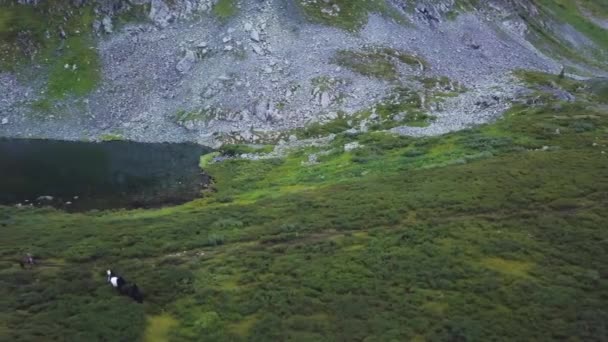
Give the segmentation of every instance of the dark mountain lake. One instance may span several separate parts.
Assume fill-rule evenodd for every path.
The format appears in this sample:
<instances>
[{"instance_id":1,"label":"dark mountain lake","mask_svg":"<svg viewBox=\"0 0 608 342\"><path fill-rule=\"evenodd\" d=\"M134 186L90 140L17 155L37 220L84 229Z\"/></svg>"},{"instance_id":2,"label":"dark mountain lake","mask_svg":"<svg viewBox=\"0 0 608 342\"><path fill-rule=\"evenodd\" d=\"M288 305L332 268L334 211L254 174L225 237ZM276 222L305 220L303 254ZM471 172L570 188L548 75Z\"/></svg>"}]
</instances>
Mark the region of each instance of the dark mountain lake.
<instances>
[{"instance_id":1,"label":"dark mountain lake","mask_svg":"<svg viewBox=\"0 0 608 342\"><path fill-rule=\"evenodd\" d=\"M118 141L97 143L89 142L75 142L48 140L10 139L0 139L0 204L9 205L50 205L70 211L82 211L96 209L129 208L151 207L183 203L198 197L209 180L199 167L199 157L212 149L193 144L141 143Z\"/></svg>"}]
</instances>

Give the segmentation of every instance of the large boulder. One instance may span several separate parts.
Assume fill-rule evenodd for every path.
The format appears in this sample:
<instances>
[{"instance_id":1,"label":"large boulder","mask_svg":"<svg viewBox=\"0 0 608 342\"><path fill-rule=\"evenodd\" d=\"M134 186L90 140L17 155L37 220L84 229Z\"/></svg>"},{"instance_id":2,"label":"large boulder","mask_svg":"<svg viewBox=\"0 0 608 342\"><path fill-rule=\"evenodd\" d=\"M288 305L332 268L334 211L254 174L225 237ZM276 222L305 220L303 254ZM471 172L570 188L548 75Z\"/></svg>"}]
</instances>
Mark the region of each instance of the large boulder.
<instances>
[{"instance_id":1,"label":"large boulder","mask_svg":"<svg viewBox=\"0 0 608 342\"><path fill-rule=\"evenodd\" d=\"M179 61L176 67L176 68L180 73L184 74L190 71L194 65L196 61L196 54L191 50L187 50L184 57Z\"/></svg>"}]
</instances>

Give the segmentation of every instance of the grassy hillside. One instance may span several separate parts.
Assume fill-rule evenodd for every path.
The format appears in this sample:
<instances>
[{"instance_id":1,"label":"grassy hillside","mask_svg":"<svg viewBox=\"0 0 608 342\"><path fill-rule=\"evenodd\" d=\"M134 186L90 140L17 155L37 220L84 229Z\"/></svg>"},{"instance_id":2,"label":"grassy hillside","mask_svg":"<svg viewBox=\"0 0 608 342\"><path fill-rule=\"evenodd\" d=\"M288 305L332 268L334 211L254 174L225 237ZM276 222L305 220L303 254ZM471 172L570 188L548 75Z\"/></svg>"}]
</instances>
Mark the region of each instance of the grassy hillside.
<instances>
[{"instance_id":1,"label":"grassy hillside","mask_svg":"<svg viewBox=\"0 0 608 342\"><path fill-rule=\"evenodd\" d=\"M538 89L528 100L532 105L517 105L498 123L440 137L415 139L378 133L353 135L339 134L316 165L301 164L320 148L299 150L285 158L262 161L232 160L206 166L216 180L216 192L182 206L161 209L68 214L50 209L0 208L0 339L15 341L50 340L84 341L101 340L148 340L269 341L512 340L603 340L608 333L608 230L608 112L597 102L604 93L593 94L583 83L527 72L521 75ZM147 296L143 306L115 294L105 283L104 272L109 266L137 283ZM42 257L43 265L32 270L21 270L12 260L28 250ZM546 92L547 87L571 90L579 100L574 103L559 103ZM344 153L343 145L356 140L364 147Z\"/></svg>"},{"instance_id":2,"label":"grassy hillside","mask_svg":"<svg viewBox=\"0 0 608 342\"><path fill-rule=\"evenodd\" d=\"M604 0L591 1L569 0L536 0L532 2L539 11L539 15L532 14L526 9L522 8L519 15L526 20L530 30L529 40L548 55L559 60L572 62L591 66L605 70L608 68L608 56L606 52L608 48L608 30L600 25L599 21L605 21L608 16L608 2ZM568 68L573 68L577 72L581 72L577 66L572 65ZM572 36L573 32L580 36Z\"/></svg>"},{"instance_id":3,"label":"grassy hillside","mask_svg":"<svg viewBox=\"0 0 608 342\"><path fill-rule=\"evenodd\" d=\"M25 82L42 83L46 85L41 98L34 104L34 108L47 114L55 102L70 96L83 96L94 90L100 79L101 67L97 49L97 42L93 29L94 20L100 21L102 14L96 13L94 2L83 2L81 6L70 0L55 0L41 1L35 5L24 5L12 0L0 0L0 71L18 72ZM149 5L135 5L117 3L114 7L117 12L113 20L114 25L119 26L129 22L143 20L149 11ZM39 66L34 69L32 65Z\"/></svg>"}]
</instances>

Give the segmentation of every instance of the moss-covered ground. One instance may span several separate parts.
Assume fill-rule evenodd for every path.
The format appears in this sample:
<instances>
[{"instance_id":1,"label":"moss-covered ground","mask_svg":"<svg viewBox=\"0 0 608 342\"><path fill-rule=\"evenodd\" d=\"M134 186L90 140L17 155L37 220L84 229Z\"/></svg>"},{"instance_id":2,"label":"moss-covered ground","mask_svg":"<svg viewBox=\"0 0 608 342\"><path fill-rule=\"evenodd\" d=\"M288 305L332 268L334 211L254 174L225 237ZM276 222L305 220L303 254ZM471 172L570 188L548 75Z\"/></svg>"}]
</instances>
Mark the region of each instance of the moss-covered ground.
<instances>
[{"instance_id":1,"label":"moss-covered ground","mask_svg":"<svg viewBox=\"0 0 608 342\"><path fill-rule=\"evenodd\" d=\"M238 8L237 7L236 0L218 0L213 9L213 13L221 20L226 20L233 16L237 13Z\"/></svg>"},{"instance_id":2,"label":"moss-covered ground","mask_svg":"<svg viewBox=\"0 0 608 342\"><path fill-rule=\"evenodd\" d=\"M338 134L316 165L303 166L308 154L320 148L301 149L282 159L255 161L234 159L218 163L204 162L215 181L215 190L186 205L152 210L94 212L70 214L52 209L0 208L0 340L21 341L52 340L75 341L117 340L296 341L435 341L546 340L601 341L608 335L608 131L608 113L592 103L584 84L578 84L578 103L538 103L533 107L518 105L494 124L439 137L415 139L371 132L357 135ZM116 294L105 282L104 271L109 267L139 285L146 297L143 306ZM28 251L40 257L40 266L21 270L15 260ZM558 87L565 82L536 74L529 81ZM344 153L342 145L356 140L364 147Z\"/></svg>"},{"instance_id":3,"label":"moss-covered ground","mask_svg":"<svg viewBox=\"0 0 608 342\"><path fill-rule=\"evenodd\" d=\"M19 69L33 62L44 66L48 87L46 91L46 96L53 100L62 98L68 95L84 95L94 89L99 77L99 60L92 35L92 25L94 18L93 7L89 5L75 8L70 1L65 0L43 1L37 6L20 5L10 1L0 2L0 70L12 70Z\"/></svg>"},{"instance_id":4,"label":"moss-covered ground","mask_svg":"<svg viewBox=\"0 0 608 342\"><path fill-rule=\"evenodd\" d=\"M407 52L385 47L376 47L369 47L361 51L341 50L337 52L333 60L333 63L343 66L365 76L388 80L395 80L399 77L398 70L398 64L401 63L423 70L428 67L428 63L421 57L415 56Z\"/></svg>"},{"instance_id":5,"label":"moss-covered ground","mask_svg":"<svg viewBox=\"0 0 608 342\"><path fill-rule=\"evenodd\" d=\"M546 54L558 59L563 59L596 67L607 71L608 65L608 56L606 52L608 45L608 30L594 22L588 15L601 19L608 18L608 1L604 0L536 0L532 1L541 14L534 16L524 10L519 15L526 20L529 27L529 39ZM559 32L569 29L563 25L569 25L588 39L588 43L577 37L578 44L574 45L563 37L569 33ZM547 25L546 22L557 22L558 24ZM581 72L578 68L574 68L575 72Z\"/></svg>"},{"instance_id":6,"label":"moss-covered ground","mask_svg":"<svg viewBox=\"0 0 608 342\"><path fill-rule=\"evenodd\" d=\"M56 106L58 101L73 97L80 97L86 95L95 89L101 77L101 66L93 24L96 19L100 21L100 14L95 14L95 2L77 2L69 0L56 0L38 1L31 5L25 5L13 0L0 0L0 72L6 71L17 72L24 81L44 85L38 100L31 104L32 113L43 117L50 114L57 115L61 114ZM115 2L117 14L113 21L115 29L129 22L146 20L146 16L149 11L149 4L138 5Z\"/></svg>"},{"instance_id":7,"label":"moss-covered ground","mask_svg":"<svg viewBox=\"0 0 608 342\"><path fill-rule=\"evenodd\" d=\"M331 0L327 1L305 0L297 0L296 2L300 7L305 15L312 21L324 24L331 25L352 31L356 31L367 23L369 13L377 13L403 24L407 23L407 19L386 0Z\"/></svg>"}]
</instances>

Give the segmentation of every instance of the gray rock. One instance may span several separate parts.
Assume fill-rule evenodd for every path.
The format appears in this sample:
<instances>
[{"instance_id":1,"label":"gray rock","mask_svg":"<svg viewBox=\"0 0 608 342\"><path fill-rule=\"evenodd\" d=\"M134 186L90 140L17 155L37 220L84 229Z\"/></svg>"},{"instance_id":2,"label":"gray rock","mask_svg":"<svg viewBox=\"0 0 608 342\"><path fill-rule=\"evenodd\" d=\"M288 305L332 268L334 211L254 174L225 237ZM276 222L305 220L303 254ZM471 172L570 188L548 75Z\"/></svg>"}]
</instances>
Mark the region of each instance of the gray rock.
<instances>
[{"instance_id":1,"label":"gray rock","mask_svg":"<svg viewBox=\"0 0 608 342\"><path fill-rule=\"evenodd\" d=\"M190 50L187 50L184 57L179 61L176 67L176 68L179 72L183 74L186 73L191 70L194 65L196 61L196 56L194 52Z\"/></svg>"},{"instance_id":2,"label":"gray rock","mask_svg":"<svg viewBox=\"0 0 608 342\"><path fill-rule=\"evenodd\" d=\"M2 125L7 125L9 123L9 119L7 118L3 118L1 122Z\"/></svg>"},{"instance_id":3,"label":"gray rock","mask_svg":"<svg viewBox=\"0 0 608 342\"><path fill-rule=\"evenodd\" d=\"M257 44L251 44L251 48L253 49L253 53L254 52L261 56L264 56L264 50Z\"/></svg>"},{"instance_id":4,"label":"gray rock","mask_svg":"<svg viewBox=\"0 0 608 342\"><path fill-rule=\"evenodd\" d=\"M259 101L255 106L254 111L254 115L260 119L265 119L268 109L269 106L268 101Z\"/></svg>"},{"instance_id":5,"label":"gray rock","mask_svg":"<svg viewBox=\"0 0 608 342\"><path fill-rule=\"evenodd\" d=\"M93 30L95 33L99 33L101 29L102 24L99 20L95 20L92 25L93 29ZM48 36L47 34L47 38L48 40Z\"/></svg>"},{"instance_id":6,"label":"gray rock","mask_svg":"<svg viewBox=\"0 0 608 342\"><path fill-rule=\"evenodd\" d=\"M109 34L113 32L113 27L112 20L109 16L105 16L102 21L102 23L105 33L107 33Z\"/></svg>"},{"instance_id":7,"label":"gray rock","mask_svg":"<svg viewBox=\"0 0 608 342\"><path fill-rule=\"evenodd\" d=\"M346 151L346 152L354 150L359 148L362 146L358 143L360 142L352 142L344 145L344 151Z\"/></svg>"},{"instance_id":8,"label":"gray rock","mask_svg":"<svg viewBox=\"0 0 608 342\"><path fill-rule=\"evenodd\" d=\"M250 34L250 37L253 41L258 42L260 41L260 37L258 31L254 29L253 29Z\"/></svg>"},{"instance_id":9,"label":"gray rock","mask_svg":"<svg viewBox=\"0 0 608 342\"><path fill-rule=\"evenodd\" d=\"M331 99L329 93L325 92L324 91L321 95L321 98L320 103L322 108L328 108L331 103Z\"/></svg>"},{"instance_id":10,"label":"gray rock","mask_svg":"<svg viewBox=\"0 0 608 342\"><path fill-rule=\"evenodd\" d=\"M163 28L168 26L170 22L174 20L174 14L169 8L167 4L162 0L150 0L151 7L149 17L155 24Z\"/></svg>"}]
</instances>

